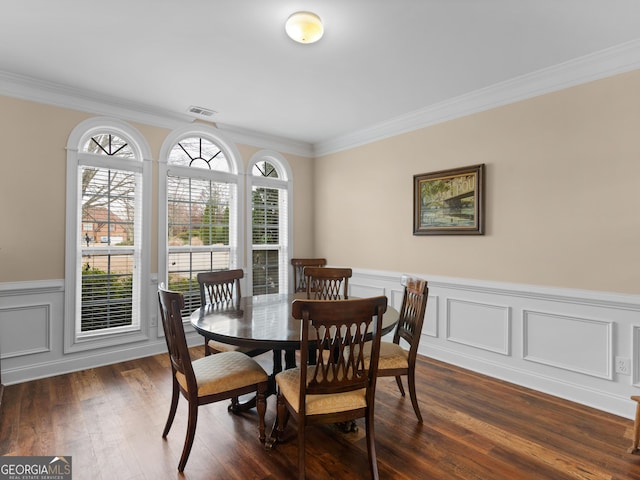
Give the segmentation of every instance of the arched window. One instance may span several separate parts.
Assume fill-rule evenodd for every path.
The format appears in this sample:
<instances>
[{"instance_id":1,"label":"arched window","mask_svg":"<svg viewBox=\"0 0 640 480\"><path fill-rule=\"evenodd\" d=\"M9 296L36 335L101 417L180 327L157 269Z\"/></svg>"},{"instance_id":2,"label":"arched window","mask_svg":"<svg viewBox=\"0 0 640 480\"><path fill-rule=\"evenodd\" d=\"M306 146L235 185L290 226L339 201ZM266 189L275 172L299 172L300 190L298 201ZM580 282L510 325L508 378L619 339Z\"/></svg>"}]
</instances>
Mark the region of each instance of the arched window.
<instances>
[{"instance_id":1,"label":"arched window","mask_svg":"<svg viewBox=\"0 0 640 480\"><path fill-rule=\"evenodd\" d=\"M141 135L126 123L110 119L94 118L79 124L70 135L67 148L67 204L66 281L66 321L65 350L69 351L140 339L142 319L146 317L146 299L143 273L148 273L148 244L148 234L143 222L148 216L149 200L150 156L149 149Z\"/></svg>"},{"instance_id":2,"label":"arched window","mask_svg":"<svg viewBox=\"0 0 640 480\"><path fill-rule=\"evenodd\" d=\"M242 265L240 252L238 248L240 208L239 203L239 155L232 144L226 141L214 128L202 125L174 131L164 142L160 159L159 189L160 239L159 281L165 282L170 289L183 292L185 297L185 315L200 306L199 289L196 276L200 272L237 268Z\"/></svg>"},{"instance_id":3,"label":"arched window","mask_svg":"<svg viewBox=\"0 0 640 480\"><path fill-rule=\"evenodd\" d=\"M288 281L291 234L291 173L289 165L281 155L275 152L263 150L254 154L249 163L248 183L250 231L251 270L250 275L253 295L276 293L288 293Z\"/></svg>"}]
</instances>

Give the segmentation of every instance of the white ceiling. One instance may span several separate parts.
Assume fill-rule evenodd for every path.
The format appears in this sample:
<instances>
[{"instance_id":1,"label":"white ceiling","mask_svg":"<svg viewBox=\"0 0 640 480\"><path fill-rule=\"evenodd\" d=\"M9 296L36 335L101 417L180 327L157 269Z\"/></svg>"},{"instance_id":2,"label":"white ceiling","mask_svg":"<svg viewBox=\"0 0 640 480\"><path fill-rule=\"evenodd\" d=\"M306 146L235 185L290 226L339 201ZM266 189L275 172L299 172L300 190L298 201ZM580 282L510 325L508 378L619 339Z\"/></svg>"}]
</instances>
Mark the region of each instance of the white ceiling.
<instances>
[{"instance_id":1,"label":"white ceiling","mask_svg":"<svg viewBox=\"0 0 640 480\"><path fill-rule=\"evenodd\" d=\"M627 45L640 40L640 0L165 0L0 0L0 70L26 82L32 80L60 86L85 98L110 98L139 108L185 116L190 105L216 110L212 120L220 124L313 145L356 133L505 82ZM316 44L301 46L284 34L284 23L290 13L299 10L312 10L324 20L325 36Z\"/></svg>"}]
</instances>

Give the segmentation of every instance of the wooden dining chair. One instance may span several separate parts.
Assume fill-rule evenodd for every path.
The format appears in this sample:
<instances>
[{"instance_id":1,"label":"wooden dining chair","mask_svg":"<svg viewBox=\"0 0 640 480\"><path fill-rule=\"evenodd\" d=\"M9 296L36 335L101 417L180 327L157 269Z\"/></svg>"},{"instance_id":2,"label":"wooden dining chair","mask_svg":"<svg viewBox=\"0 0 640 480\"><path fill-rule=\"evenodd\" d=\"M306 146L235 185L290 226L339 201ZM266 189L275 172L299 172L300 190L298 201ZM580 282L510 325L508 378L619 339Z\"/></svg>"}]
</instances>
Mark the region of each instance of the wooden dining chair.
<instances>
[{"instance_id":1,"label":"wooden dining chair","mask_svg":"<svg viewBox=\"0 0 640 480\"><path fill-rule=\"evenodd\" d=\"M328 261L324 258L291 258L291 264L293 267L293 277L294 293L303 292L307 292L307 280L304 274L304 267L325 267Z\"/></svg>"},{"instance_id":2,"label":"wooden dining chair","mask_svg":"<svg viewBox=\"0 0 640 480\"><path fill-rule=\"evenodd\" d=\"M316 267L308 266L303 268L303 275L306 280L306 293L307 299L332 300L348 299L348 280L352 275L352 271L350 268L328 267ZM315 349L312 346L309 350L309 355L308 359L309 363L314 364L316 357Z\"/></svg>"},{"instance_id":3,"label":"wooden dining chair","mask_svg":"<svg viewBox=\"0 0 640 480\"><path fill-rule=\"evenodd\" d=\"M217 355L205 356L192 362L185 336L181 311L184 307L183 293L166 290L161 286L158 291L159 305L172 371L172 398L168 418L162 434L163 439L167 436L174 420L180 395L184 396L188 402L188 418L186 438L177 471L183 472L194 442L199 406L232 398L249 393L256 392L259 438L261 442L265 441L265 428L266 394L268 387L268 375L256 361L241 352L223 352Z\"/></svg>"},{"instance_id":4,"label":"wooden dining chair","mask_svg":"<svg viewBox=\"0 0 640 480\"><path fill-rule=\"evenodd\" d=\"M307 299L329 300L348 299L348 280L352 275L352 268L326 267L304 267L304 275L307 279Z\"/></svg>"},{"instance_id":5,"label":"wooden dining chair","mask_svg":"<svg viewBox=\"0 0 640 480\"><path fill-rule=\"evenodd\" d=\"M231 304L239 302L241 298L241 289L240 280L244 277L243 269L233 269L198 273L197 278L199 285L201 307L208 305L217 305L225 307ZM245 348L205 339L204 343L206 355L228 351L239 351L253 357L266 352L268 350Z\"/></svg>"},{"instance_id":6,"label":"wooden dining chair","mask_svg":"<svg viewBox=\"0 0 640 480\"><path fill-rule=\"evenodd\" d=\"M281 438L289 418L293 415L297 421L299 479L305 479L305 447L306 427L314 424L346 422L365 417L367 446L371 477L376 480L378 476L375 446L374 423L374 407L377 367L383 314L387 307L387 297L381 296L372 298L345 300L295 300L292 304L292 318L302 320L301 358L307 358L310 342L318 347L318 360L316 365L308 365L305 361L298 367L286 370L275 375L278 388L276 441ZM365 366L363 355L353 355L354 350L347 347L355 345L360 347L356 350L361 352L368 332L372 334L372 347L368 370Z\"/></svg>"},{"instance_id":7,"label":"wooden dining chair","mask_svg":"<svg viewBox=\"0 0 640 480\"><path fill-rule=\"evenodd\" d=\"M402 383L401 376L406 376L411 400L414 411L419 422L423 422L417 399L415 383L415 366L428 297L428 285L426 280L415 278L408 278L406 281L401 309L400 309L398 322L394 333L393 342L382 341L378 366L378 377L394 376L401 394L405 397L405 391ZM364 352L366 364L372 348L372 344L366 343ZM400 345L400 340L406 341L409 346L408 351Z\"/></svg>"}]
</instances>

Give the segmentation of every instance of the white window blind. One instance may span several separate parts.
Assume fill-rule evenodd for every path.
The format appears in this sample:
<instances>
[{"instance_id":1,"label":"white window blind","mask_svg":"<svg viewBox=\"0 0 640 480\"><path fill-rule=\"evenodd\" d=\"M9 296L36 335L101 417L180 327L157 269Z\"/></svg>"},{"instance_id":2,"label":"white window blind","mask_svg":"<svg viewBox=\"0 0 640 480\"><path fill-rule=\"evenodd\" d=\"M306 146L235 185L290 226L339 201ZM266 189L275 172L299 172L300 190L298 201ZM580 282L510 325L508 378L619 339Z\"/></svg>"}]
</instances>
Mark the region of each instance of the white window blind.
<instances>
[{"instance_id":1,"label":"white window blind","mask_svg":"<svg viewBox=\"0 0 640 480\"><path fill-rule=\"evenodd\" d=\"M140 328L140 235L142 219L142 162L137 161L133 151L123 138L109 133L93 134L88 140L79 156L78 175L78 203L80 207L76 236L78 243L76 269L76 280L80 294L76 298L76 337L91 336L97 333L118 332Z\"/></svg>"},{"instance_id":2,"label":"white window blind","mask_svg":"<svg viewBox=\"0 0 640 480\"><path fill-rule=\"evenodd\" d=\"M271 162L261 161L254 165L252 173L255 178L251 190L252 238L252 271L253 295L276 293L283 293L286 289L286 283L285 276L287 271L288 221L288 191L286 187L280 185L278 169Z\"/></svg>"},{"instance_id":3,"label":"white window blind","mask_svg":"<svg viewBox=\"0 0 640 480\"><path fill-rule=\"evenodd\" d=\"M167 281L169 289L182 292L185 299L185 315L200 307L199 289L197 273L234 268L237 263L235 248L237 241L237 185L237 177L228 175L231 167L222 150L214 143L203 137L189 137L179 141L170 152L166 179L167 211Z\"/></svg>"}]
</instances>

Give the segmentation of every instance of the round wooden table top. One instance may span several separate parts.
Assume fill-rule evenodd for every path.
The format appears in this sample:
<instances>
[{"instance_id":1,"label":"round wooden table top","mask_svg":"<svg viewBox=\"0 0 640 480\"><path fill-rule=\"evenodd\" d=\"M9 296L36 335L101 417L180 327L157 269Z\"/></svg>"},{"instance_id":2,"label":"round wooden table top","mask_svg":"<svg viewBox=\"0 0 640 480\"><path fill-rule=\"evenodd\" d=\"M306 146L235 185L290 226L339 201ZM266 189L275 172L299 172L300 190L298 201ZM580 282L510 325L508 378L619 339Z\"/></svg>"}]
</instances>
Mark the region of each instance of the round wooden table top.
<instances>
[{"instance_id":1,"label":"round wooden table top","mask_svg":"<svg viewBox=\"0 0 640 480\"><path fill-rule=\"evenodd\" d=\"M207 305L194 311L190 316L191 325L205 338L229 344L259 349L279 349L286 350L299 349L301 340L301 321L294 319L291 315L291 304L296 299L306 299L306 293L294 294L272 294L249 297L241 297L240 302L231 302L218 305ZM399 312L389 305L383 317L382 335L386 334L394 328L398 320Z\"/></svg>"}]
</instances>

